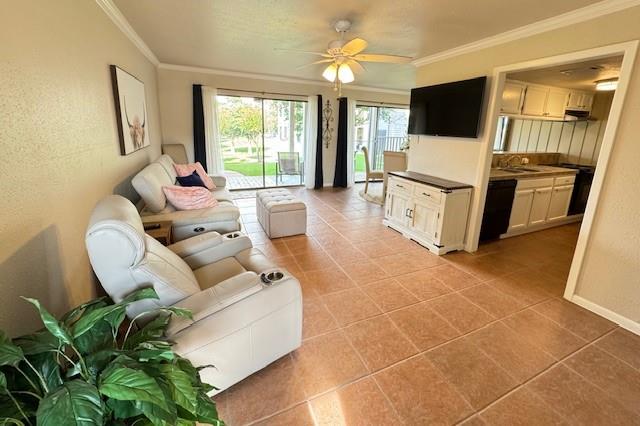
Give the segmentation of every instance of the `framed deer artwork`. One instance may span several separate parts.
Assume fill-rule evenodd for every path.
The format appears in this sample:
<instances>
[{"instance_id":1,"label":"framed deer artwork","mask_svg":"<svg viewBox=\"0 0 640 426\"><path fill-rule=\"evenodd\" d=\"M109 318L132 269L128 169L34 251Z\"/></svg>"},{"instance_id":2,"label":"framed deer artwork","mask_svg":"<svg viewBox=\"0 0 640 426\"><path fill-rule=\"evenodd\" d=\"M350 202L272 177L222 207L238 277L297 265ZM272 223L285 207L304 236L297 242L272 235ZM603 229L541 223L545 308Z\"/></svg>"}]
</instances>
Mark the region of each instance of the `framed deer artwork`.
<instances>
[{"instance_id":1,"label":"framed deer artwork","mask_svg":"<svg viewBox=\"0 0 640 426\"><path fill-rule=\"evenodd\" d=\"M115 65L110 65L118 129L121 149L121 155L127 155L150 145L150 141L148 129L147 111L145 93L144 83L125 71Z\"/></svg>"}]
</instances>

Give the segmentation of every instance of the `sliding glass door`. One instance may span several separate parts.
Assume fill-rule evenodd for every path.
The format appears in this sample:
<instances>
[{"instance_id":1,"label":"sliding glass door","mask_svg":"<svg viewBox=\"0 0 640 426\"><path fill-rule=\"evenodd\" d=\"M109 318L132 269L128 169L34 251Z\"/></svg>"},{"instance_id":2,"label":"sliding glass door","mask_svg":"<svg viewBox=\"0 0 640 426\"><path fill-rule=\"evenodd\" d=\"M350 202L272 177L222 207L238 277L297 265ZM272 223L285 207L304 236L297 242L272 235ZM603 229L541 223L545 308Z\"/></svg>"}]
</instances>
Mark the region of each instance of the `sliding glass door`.
<instances>
[{"instance_id":1,"label":"sliding glass door","mask_svg":"<svg viewBox=\"0 0 640 426\"><path fill-rule=\"evenodd\" d=\"M399 151L407 139L407 133L409 112L409 108L360 105L356 105L355 130L354 131L355 137L354 163L355 177L356 182L362 182L365 178L365 155L362 147L366 148L369 156L369 163L372 170L383 170L383 151Z\"/></svg>"},{"instance_id":2,"label":"sliding glass door","mask_svg":"<svg viewBox=\"0 0 640 426\"><path fill-rule=\"evenodd\" d=\"M225 172L230 189L245 189L300 185L304 184L305 119L306 103L302 101L219 95L217 99L218 107L218 129Z\"/></svg>"}]
</instances>

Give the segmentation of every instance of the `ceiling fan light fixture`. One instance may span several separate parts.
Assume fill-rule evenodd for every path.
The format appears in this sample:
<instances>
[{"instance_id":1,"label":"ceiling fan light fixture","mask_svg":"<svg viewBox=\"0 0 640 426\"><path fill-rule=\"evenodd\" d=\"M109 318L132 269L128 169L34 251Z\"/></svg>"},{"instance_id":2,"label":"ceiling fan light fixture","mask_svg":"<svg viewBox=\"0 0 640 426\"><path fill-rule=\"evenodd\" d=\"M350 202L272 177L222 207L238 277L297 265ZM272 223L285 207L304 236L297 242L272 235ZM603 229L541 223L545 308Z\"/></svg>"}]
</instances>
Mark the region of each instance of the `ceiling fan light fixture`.
<instances>
[{"instance_id":1,"label":"ceiling fan light fixture","mask_svg":"<svg viewBox=\"0 0 640 426\"><path fill-rule=\"evenodd\" d=\"M322 75L325 79L331 82L335 82L337 74L338 74L338 69L335 63L332 63L325 69Z\"/></svg>"},{"instance_id":2,"label":"ceiling fan light fixture","mask_svg":"<svg viewBox=\"0 0 640 426\"><path fill-rule=\"evenodd\" d=\"M353 72L349 66L349 65L345 64L341 64L339 68L338 69L338 79L339 79L341 83L350 83L354 81L355 79Z\"/></svg>"},{"instance_id":3,"label":"ceiling fan light fixture","mask_svg":"<svg viewBox=\"0 0 640 426\"><path fill-rule=\"evenodd\" d=\"M616 78L612 78L614 79L609 79L596 81L596 90L599 91L613 91L617 89L618 83L618 79Z\"/></svg>"}]
</instances>

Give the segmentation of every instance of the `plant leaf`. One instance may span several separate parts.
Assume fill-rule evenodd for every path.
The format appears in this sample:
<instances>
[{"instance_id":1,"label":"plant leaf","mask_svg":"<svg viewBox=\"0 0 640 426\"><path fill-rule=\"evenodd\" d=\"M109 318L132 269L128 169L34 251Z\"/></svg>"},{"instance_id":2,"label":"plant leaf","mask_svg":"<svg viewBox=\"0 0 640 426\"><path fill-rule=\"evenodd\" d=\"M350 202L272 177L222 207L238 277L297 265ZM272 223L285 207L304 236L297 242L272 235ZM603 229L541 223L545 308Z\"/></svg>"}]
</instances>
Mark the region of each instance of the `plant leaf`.
<instances>
[{"instance_id":1,"label":"plant leaf","mask_svg":"<svg viewBox=\"0 0 640 426\"><path fill-rule=\"evenodd\" d=\"M149 299L160 299L153 287L147 287L149 288L144 288L137 290L130 294L117 304L119 305L127 305L140 300Z\"/></svg>"},{"instance_id":2,"label":"plant leaf","mask_svg":"<svg viewBox=\"0 0 640 426\"><path fill-rule=\"evenodd\" d=\"M4 417L0 417L0 425L4 426L6 425L13 424L19 426L24 426L24 423L14 418Z\"/></svg>"},{"instance_id":3,"label":"plant leaf","mask_svg":"<svg viewBox=\"0 0 640 426\"><path fill-rule=\"evenodd\" d=\"M147 362L151 360L158 361L171 361L175 359L175 354L168 343L163 341L149 341L141 343L135 350L134 355L140 362Z\"/></svg>"},{"instance_id":4,"label":"plant leaf","mask_svg":"<svg viewBox=\"0 0 640 426\"><path fill-rule=\"evenodd\" d=\"M176 365L172 364L164 364L159 367L167 382L173 401L180 406L192 414L196 414L196 409L198 404L197 397L197 391L192 385L190 376Z\"/></svg>"},{"instance_id":5,"label":"plant leaf","mask_svg":"<svg viewBox=\"0 0 640 426\"><path fill-rule=\"evenodd\" d=\"M72 344L72 340L67 331L65 327L57 321L53 315L48 312L41 304L38 300L31 298L21 297L25 300L34 305L37 309L39 313L44 325L49 332L56 337L60 341L65 344Z\"/></svg>"},{"instance_id":6,"label":"plant leaf","mask_svg":"<svg viewBox=\"0 0 640 426\"><path fill-rule=\"evenodd\" d=\"M99 391L104 395L118 400L145 401L157 405L166 410L167 404L162 391L156 380L143 371L121 366L115 364L113 368L109 367L101 377Z\"/></svg>"},{"instance_id":7,"label":"plant leaf","mask_svg":"<svg viewBox=\"0 0 640 426\"><path fill-rule=\"evenodd\" d=\"M49 352L30 357L29 359L33 366L37 369L44 379L49 389L55 389L63 383L60 367L55 358L57 354ZM37 381L37 377L34 377L35 381Z\"/></svg>"},{"instance_id":8,"label":"plant leaf","mask_svg":"<svg viewBox=\"0 0 640 426\"><path fill-rule=\"evenodd\" d=\"M0 366L9 365L15 367L24 359L24 355L22 349L11 342L11 340L7 337L5 333L0 330Z\"/></svg>"},{"instance_id":9,"label":"plant leaf","mask_svg":"<svg viewBox=\"0 0 640 426\"><path fill-rule=\"evenodd\" d=\"M148 402L139 402L135 404L151 422L155 426L172 426L176 424L177 418L175 414L162 409L156 405Z\"/></svg>"},{"instance_id":10,"label":"plant leaf","mask_svg":"<svg viewBox=\"0 0 640 426\"><path fill-rule=\"evenodd\" d=\"M203 392L200 392L197 399L198 403L197 408L197 420L200 422L215 425L222 426L225 424L219 418L215 403Z\"/></svg>"},{"instance_id":11,"label":"plant leaf","mask_svg":"<svg viewBox=\"0 0 640 426\"><path fill-rule=\"evenodd\" d=\"M109 305L107 302L108 298L106 297L100 297L80 305L74 308L65 314L60 320L68 326L72 325L81 316L91 310Z\"/></svg>"},{"instance_id":12,"label":"plant leaf","mask_svg":"<svg viewBox=\"0 0 640 426\"><path fill-rule=\"evenodd\" d=\"M136 406L136 401L125 401L113 399L108 399L106 403L108 407L112 410L113 414L116 419L129 419L138 416L142 414L142 410Z\"/></svg>"},{"instance_id":13,"label":"plant leaf","mask_svg":"<svg viewBox=\"0 0 640 426\"><path fill-rule=\"evenodd\" d=\"M7 381L6 377L4 373L0 371L0 394L6 394L7 392Z\"/></svg>"},{"instance_id":14,"label":"plant leaf","mask_svg":"<svg viewBox=\"0 0 640 426\"><path fill-rule=\"evenodd\" d=\"M191 319L193 322L193 315L191 310L183 308L176 307L174 306L175 307L170 307L162 308L162 310L168 311L179 317Z\"/></svg>"},{"instance_id":15,"label":"plant leaf","mask_svg":"<svg viewBox=\"0 0 640 426\"><path fill-rule=\"evenodd\" d=\"M95 324L86 332L74 339L75 344L80 353L85 354L90 354L101 350L113 348L114 343L113 338L113 328L107 321L101 320Z\"/></svg>"},{"instance_id":16,"label":"plant leaf","mask_svg":"<svg viewBox=\"0 0 640 426\"><path fill-rule=\"evenodd\" d=\"M97 388L81 380L74 380L64 384L52 392L46 395L44 399L40 402L37 412L38 426L56 426L79 425L86 426L91 425L102 426L104 422L104 406Z\"/></svg>"},{"instance_id":17,"label":"plant leaf","mask_svg":"<svg viewBox=\"0 0 640 426\"><path fill-rule=\"evenodd\" d=\"M113 314L120 312L122 313L122 318L124 318L125 308L124 306L117 304L115 305L111 305L96 309L89 312L77 320L73 327L72 331L74 339L78 339L78 338L92 329L99 322L108 318L114 319ZM119 322L116 326L115 322L109 324L116 329L119 325ZM114 317L117 318L118 314Z\"/></svg>"},{"instance_id":18,"label":"plant leaf","mask_svg":"<svg viewBox=\"0 0 640 426\"><path fill-rule=\"evenodd\" d=\"M140 330L130 335L125 343L125 349L132 349L136 347L141 343L150 340L154 340L163 337L170 320L170 316L162 314L156 317L148 323Z\"/></svg>"},{"instance_id":19,"label":"plant leaf","mask_svg":"<svg viewBox=\"0 0 640 426\"><path fill-rule=\"evenodd\" d=\"M53 351L57 351L60 341L47 330L42 330L35 333L19 337L13 340L13 343L21 348L25 355L33 355Z\"/></svg>"}]
</instances>

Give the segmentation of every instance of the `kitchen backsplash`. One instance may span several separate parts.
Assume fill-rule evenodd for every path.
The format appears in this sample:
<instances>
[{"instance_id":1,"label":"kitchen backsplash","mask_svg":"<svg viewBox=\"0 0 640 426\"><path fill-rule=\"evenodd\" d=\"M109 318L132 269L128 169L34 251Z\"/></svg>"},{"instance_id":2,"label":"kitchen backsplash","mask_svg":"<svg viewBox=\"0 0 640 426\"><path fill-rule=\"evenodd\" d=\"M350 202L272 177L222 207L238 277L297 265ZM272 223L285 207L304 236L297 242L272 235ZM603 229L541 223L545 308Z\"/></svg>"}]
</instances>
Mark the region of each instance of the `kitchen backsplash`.
<instances>
[{"instance_id":1,"label":"kitchen backsplash","mask_svg":"<svg viewBox=\"0 0 640 426\"><path fill-rule=\"evenodd\" d=\"M506 153L494 153L492 159L492 167L498 167L501 159L506 158L515 154L525 157L529 159L529 164L532 165L542 164L543 165L552 165L560 163L561 159L560 153L550 153L528 152L517 153L511 152Z\"/></svg>"}]
</instances>

